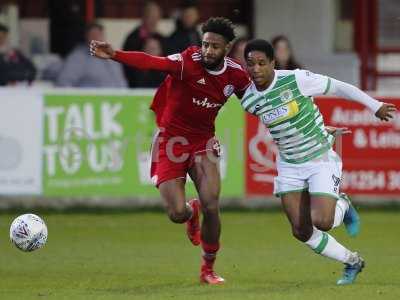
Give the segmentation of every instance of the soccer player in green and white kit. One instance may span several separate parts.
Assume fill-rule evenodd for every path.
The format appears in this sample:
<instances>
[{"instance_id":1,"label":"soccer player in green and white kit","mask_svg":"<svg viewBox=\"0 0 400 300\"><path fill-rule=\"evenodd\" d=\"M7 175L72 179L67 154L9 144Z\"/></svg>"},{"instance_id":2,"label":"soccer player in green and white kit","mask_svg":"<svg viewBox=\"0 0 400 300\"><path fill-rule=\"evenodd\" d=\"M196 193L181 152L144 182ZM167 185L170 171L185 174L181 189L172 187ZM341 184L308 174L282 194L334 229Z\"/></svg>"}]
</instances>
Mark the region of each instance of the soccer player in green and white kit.
<instances>
[{"instance_id":1,"label":"soccer player in green and white kit","mask_svg":"<svg viewBox=\"0 0 400 300\"><path fill-rule=\"evenodd\" d=\"M318 108L314 103L312 96L324 94L334 95L359 102L368 107L379 119L388 121L396 109L394 105L379 102L352 85L321 75L298 69L293 71L283 70L274 70L274 52L272 47L266 40L252 40L245 47L246 66L253 81L240 102L246 111L259 117L269 130L279 150L277 161L278 174L274 183L274 194L280 197L284 209L292 227L293 235L317 253L346 264L343 275L338 281L339 285L353 283L357 276L364 266L364 261L359 254L348 249L335 240L327 231L344 223L349 234L353 236L359 232L359 217L347 196L339 193L339 186L342 173L342 163L340 158L332 148L334 135L328 133Z\"/></svg>"}]
</instances>

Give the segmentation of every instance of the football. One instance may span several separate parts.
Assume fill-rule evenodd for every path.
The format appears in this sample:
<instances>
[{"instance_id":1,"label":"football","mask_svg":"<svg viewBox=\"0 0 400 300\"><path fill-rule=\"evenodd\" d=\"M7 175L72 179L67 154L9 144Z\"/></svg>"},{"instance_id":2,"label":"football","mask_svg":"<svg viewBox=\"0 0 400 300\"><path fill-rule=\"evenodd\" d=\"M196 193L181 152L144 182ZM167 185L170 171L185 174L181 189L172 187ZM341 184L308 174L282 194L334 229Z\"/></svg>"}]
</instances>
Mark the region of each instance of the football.
<instances>
[{"instance_id":1,"label":"football","mask_svg":"<svg viewBox=\"0 0 400 300\"><path fill-rule=\"evenodd\" d=\"M38 216L34 214L25 214L17 217L12 223L10 227L10 239L13 244L19 249L26 252L30 252L38 249L42 247L46 244L48 233L47 227L44 221Z\"/></svg>"}]
</instances>

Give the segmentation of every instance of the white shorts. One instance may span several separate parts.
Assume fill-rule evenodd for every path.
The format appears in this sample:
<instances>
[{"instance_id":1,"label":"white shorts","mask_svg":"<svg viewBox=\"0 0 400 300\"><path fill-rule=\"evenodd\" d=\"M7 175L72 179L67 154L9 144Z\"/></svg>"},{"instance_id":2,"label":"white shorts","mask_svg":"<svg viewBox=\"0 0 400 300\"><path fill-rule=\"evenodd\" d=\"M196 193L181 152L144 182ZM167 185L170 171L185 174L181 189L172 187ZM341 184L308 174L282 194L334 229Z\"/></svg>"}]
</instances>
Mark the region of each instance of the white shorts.
<instances>
[{"instance_id":1,"label":"white shorts","mask_svg":"<svg viewBox=\"0 0 400 300\"><path fill-rule=\"evenodd\" d=\"M336 152L331 149L321 156L313 160L299 164L288 163L277 158L277 165L278 175L274 180L274 195L278 197L285 193L307 190L312 195L323 195L333 197L337 199L339 194L339 189L342 173L342 160Z\"/></svg>"}]
</instances>

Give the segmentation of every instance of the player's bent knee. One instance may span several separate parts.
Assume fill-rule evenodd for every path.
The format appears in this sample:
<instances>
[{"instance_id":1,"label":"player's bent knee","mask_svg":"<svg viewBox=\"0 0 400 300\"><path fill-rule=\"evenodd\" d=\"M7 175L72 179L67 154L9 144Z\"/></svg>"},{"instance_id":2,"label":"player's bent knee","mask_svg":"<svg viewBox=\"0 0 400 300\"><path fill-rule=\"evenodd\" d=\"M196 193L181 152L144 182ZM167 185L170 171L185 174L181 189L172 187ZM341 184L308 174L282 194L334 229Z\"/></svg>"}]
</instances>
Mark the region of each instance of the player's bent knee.
<instances>
[{"instance_id":1,"label":"player's bent knee","mask_svg":"<svg viewBox=\"0 0 400 300\"><path fill-rule=\"evenodd\" d=\"M305 242L309 240L311 236L313 231L312 226L293 226L292 229L292 233L294 237L298 240L302 242Z\"/></svg>"},{"instance_id":2,"label":"player's bent knee","mask_svg":"<svg viewBox=\"0 0 400 300\"><path fill-rule=\"evenodd\" d=\"M331 228L332 230L332 224L325 223L321 223L319 224L315 224L315 227L320 230L326 232L330 230Z\"/></svg>"},{"instance_id":3,"label":"player's bent knee","mask_svg":"<svg viewBox=\"0 0 400 300\"><path fill-rule=\"evenodd\" d=\"M186 222L188 217L187 214L186 210L174 210L168 209L167 212L169 218L172 222L177 223L182 223Z\"/></svg>"},{"instance_id":4,"label":"player's bent knee","mask_svg":"<svg viewBox=\"0 0 400 300\"><path fill-rule=\"evenodd\" d=\"M187 220L187 219L186 215L179 214L173 213L169 214L168 215L170 220L175 223L181 223L179 224L186 222Z\"/></svg>"},{"instance_id":5,"label":"player's bent knee","mask_svg":"<svg viewBox=\"0 0 400 300\"><path fill-rule=\"evenodd\" d=\"M313 225L318 229L322 231L328 231L332 228L334 219L332 218L316 217L318 218L313 219Z\"/></svg>"}]
</instances>

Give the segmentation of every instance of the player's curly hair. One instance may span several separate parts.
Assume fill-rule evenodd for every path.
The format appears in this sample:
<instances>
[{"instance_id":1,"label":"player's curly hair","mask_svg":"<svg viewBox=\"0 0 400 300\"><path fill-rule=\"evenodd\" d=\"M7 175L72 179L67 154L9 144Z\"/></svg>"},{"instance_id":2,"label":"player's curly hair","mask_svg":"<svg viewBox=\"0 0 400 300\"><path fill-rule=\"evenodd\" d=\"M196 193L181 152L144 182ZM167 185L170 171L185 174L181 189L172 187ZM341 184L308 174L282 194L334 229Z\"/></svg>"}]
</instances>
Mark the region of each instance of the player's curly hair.
<instances>
[{"instance_id":1,"label":"player's curly hair","mask_svg":"<svg viewBox=\"0 0 400 300\"><path fill-rule=\"evenodd\" d=\"M227 18L219 17L212 17L214 18L210 18L202 25L201 29L203 34L204 34L208 32L215 33L221 35L225 38L227 42L230 42L235 39L235 32L233 23L228 19Z\"/></svg>"},{"instance_id":2,"label":"player's curly hair","mask_svg":"<svg viewBox=\"0 0 400 300\"><path fill-rule=\"evenodd\" d=\"M251 51L259 51L265 53L266 57L271 61L274 60L274 49L271 44L267 41L262 39L253 39L247 43L244 50L244 55L246 59L248 55Z\"/></svg>"}]
</instances>

